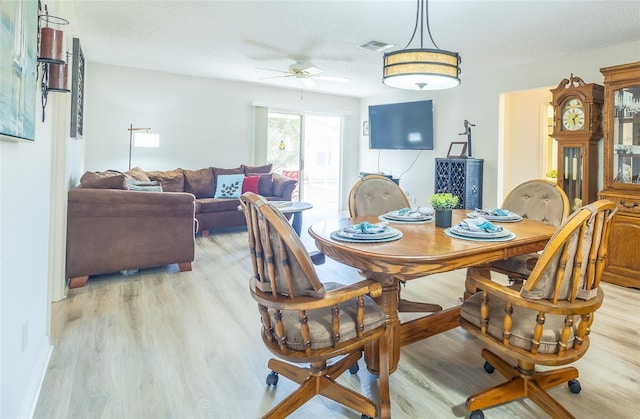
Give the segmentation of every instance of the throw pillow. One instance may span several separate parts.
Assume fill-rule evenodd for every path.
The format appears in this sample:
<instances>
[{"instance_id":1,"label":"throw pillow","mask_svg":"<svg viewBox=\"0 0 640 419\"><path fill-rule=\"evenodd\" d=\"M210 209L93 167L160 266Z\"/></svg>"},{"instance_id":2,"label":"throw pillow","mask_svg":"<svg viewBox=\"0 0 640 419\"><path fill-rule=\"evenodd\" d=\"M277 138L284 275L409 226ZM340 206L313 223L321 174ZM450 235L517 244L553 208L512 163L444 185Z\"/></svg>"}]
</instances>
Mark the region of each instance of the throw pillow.
<instances>
[{"instance_id":1,"label":"throw pillow","mask_svg":"<svg viewBox=\"0 0 640 419\"><path fill-rule=\"evenodd\" d=\"M245 176L243 182L242 189L242 193L248 192L252 192L256 194L260 193L259 192L259 184L260 176L256 175L257 176Z\"/></svg>"},{"instance_id":2,"label":"throw pillow","mask_svg":"<svg viewBox=\"0 0 640 419\"><path fill-rule=\"evenodd\" d=\"M155 181L150 181L146 182L133 179L126 179L127 184L130 190L134 191L153 192L163 192L162 187L159 182Z\"/></svg>"},{"instance_id":3,"label":"throw pillow","mask_svg":"<svg viewBox=\"0 0 640 419\"><path fill-rule=\"evenodd\" d=\"M254 173L270 173L272 169L272 163L270 163L260 166L252 166L240 165L243 169L245 174Z\"/></svg>"},{"instance_id":4,"label":"throw pillow","mask_svg":"<svg viewBox=\"0 0 640 419\"><path fill-rule=\"evenodd\" d=\"M252 176L259 175L258 193L263 196L267 197L272 196L273 183L272 174L270 173L266 174L256 173L249 173L248 176Z\"/></svg>"},{"instance_id":5,"label":"throw pillow","mask_svg":"<svg viewBox=\"0 0 640 419\"><path fill-rule=\"evenodd\" d=\"M233 175L219 175L217 178L217 184L215 193L214 198L239 198L242 192L242 187L244 176L243 174L235 174Z\"/></svg>"},{"instance_id":6,"label":"throw pillow","mask_svg":"<svg viewBox=\"0 0 640 419\"><path fill-rule=\"evenodd\" d=\"M168 192L184 192L184 175L182 169L176 169L168 171L152 171L146 172L148 176L151 181L158 181L162 185L163 191Z\"/></svg>"}]
</instances>

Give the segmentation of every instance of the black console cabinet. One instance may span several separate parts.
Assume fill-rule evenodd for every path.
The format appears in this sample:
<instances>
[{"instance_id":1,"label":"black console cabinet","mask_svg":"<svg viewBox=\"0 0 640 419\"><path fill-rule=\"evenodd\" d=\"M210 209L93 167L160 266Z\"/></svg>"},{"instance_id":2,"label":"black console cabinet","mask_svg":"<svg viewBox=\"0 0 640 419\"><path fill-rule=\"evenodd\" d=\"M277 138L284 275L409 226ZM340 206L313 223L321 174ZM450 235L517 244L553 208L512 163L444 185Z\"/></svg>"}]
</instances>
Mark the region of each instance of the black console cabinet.
<instances>
[{"instance_id":1,"label":"black console cabinet","mask_svg":"<svg viewBox=\"0 0 640 419\"><path fill-rule=\"evenodd\" d=\"M482 208L483 168L483 160L470 158L436 158L435 171L435 193L448 192L459 197L459 202L456 208L469 209Z\"/></svg>"}]
</instances>

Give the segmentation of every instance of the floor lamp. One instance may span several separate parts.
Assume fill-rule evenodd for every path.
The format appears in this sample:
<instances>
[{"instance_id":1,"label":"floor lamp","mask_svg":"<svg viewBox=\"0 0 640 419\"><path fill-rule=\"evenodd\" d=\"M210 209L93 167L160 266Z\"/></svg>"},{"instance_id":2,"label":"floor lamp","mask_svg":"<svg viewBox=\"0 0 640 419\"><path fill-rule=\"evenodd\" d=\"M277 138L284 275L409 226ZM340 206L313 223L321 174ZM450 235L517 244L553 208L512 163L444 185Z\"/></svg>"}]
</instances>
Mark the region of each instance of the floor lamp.
<instances>
[{"instance_id":1,"label":"floor lamp","mask_svg":"<svg viewBox=\"0 0 640 419\"><path fill-rule=\"evenodd\" d=\"M132 150L133 146L140 147L146 147L155 148L159 147L159 134L149 133L150 128L134 128L131 123L128 129L130 133L129 150L129 154L128 169L131 170ZM138 132L143 131L145 132Z\"/></svg>"}]
</instances>

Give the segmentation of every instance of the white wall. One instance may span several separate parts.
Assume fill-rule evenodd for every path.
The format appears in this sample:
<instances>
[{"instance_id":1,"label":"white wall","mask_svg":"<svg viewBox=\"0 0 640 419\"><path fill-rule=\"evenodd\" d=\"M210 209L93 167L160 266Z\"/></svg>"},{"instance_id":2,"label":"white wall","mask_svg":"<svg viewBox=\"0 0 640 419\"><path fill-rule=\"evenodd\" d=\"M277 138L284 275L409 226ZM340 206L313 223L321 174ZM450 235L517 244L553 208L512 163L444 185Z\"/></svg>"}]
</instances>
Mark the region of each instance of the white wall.
<instances>
[{"instance_id":1,"label":"white wall","mask_svg":"<svg viewBox=\"0 0 640 419\"><path fill-rule=\"evenodd\" d=\"M457 134L463 131L463 122L465 118L476 125L472 130L473 157L484 159L484 172L483 205L487 207L500 205L502 198L498 192L503 181L499 176L499 137L504 134L500 125L501 113L500 100L503 93L555 86L564 78L568 78L571 73L580 77L588 83L604 83L599 68L636 61L640 56L640 40L604 49L595 50L577 55L560 57L555 59L496 71L465 70L463 55L462 64L461 85L451 90L431 92L391 91L387 94L364 99L361 103L360 114L361 121L368 120L368 105L429 99L434 100L434 127L435 143L433 151L424 151L412 169L401 178L401 185L418 204L428 203L434 187L433 174L435 157L446 157L450 142L465 140ZM401 151L382 151L380 155L380 170L397 176L410 165L417 152ZM368 149L368 138L360 134L360 165L363 170L376 171L378 152ZM537 163L528 165L520 176L527 178L540 177ZM509 147L506 159L510 159L520 152L519 145ZM507 133L503 141L520 141ZM537 121L540 113L536 111L531 117Z\"/></svg>"},{"instance_id":2,"label":"white wall","mask_svg":"<svg viewBox=\"0 0 640 419\"><path fill-rule=\"evenodd\" d=\"M49 341L50 313L51 301L62 297L65 289L64 271L66 218L66 193L71 177L77 177L76 172L82 169L84 154L82 142L69 139L70 98L68 94L54 93L49 95L45 123L40 122L40 92L38 88L37 105L36 138L34 142L14 142L0 141L0 411L1 418L30 417L33 413L52 348ZM72 36L77 36L73 9L69 2L51 1L47 3L50 14L67 18L72 23L64 28L66 46L71 46Z\"/></svg>"},{"instance_id":3,"label":"white wall","mask_svg":"<svg viewBox=\"0 0 640 419\"><path fill-rule=\"evenodd\" d=\"M139 166L146 170L195 169L212 166L232 168L242 164L263 163L254 161L253 143L254 133L254 105L323 112L333 112L345 115L345 146L347 150L357 150L359 99L305 92L302 97L299 90L276 89L255 84L191 77L159 72L140 70L89 62L88 69L89 77L86 92L88 112L86 117L87 145L86 169L99 171L109 169L124 171L128 169L129 139L128 126L149 127L160 136L160 149L134 148L132 152L132 167ZM345 168L346 177L355 180L357 161L350 159Z\"/></svg>"}]
</instances>

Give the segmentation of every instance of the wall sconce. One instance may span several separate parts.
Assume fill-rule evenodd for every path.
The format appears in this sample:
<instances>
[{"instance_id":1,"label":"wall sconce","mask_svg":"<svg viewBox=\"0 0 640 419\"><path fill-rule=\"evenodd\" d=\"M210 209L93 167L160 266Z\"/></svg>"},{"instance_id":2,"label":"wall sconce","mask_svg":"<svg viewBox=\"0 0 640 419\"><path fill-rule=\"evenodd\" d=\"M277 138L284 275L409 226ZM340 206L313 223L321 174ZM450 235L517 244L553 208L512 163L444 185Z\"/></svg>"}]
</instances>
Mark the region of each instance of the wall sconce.
<instances>
[{"instance_id":1,"label":"wall sconce","mask_svg":"<svg viewBox=\"0 0 640 419\"><path fill-rule=\"evenodd\" d=\"M38 62L42 64L42 80L41 84L42 96L42 122L45 122L45 110L49 91L56 92L70 92L67 88L67 65L65 59L69 54L65 58L64 45L64 32L50 27L49 24L62 25L68 25L69 21L60 17L49 15L47 6L45 5L43 15L41 2L39 0L38 5L39 9L38 20L38 45L39 51ZM41 28L41 22L45 22L46 26Z\"/></svg>"},{"instance_id":2,"label":"wall sconce","mask_svg":"<svg viewBox=\"0 0 640 419\"><path fill-rule=\"evenodd\" d=\"M131 170L132 149L133 147L158 148L159 146L159 134L149 133L150 128L134 128L131 123L128 129L130 133L129 146L129 158L128 169Z\"/></svg>"}]
</instances>

